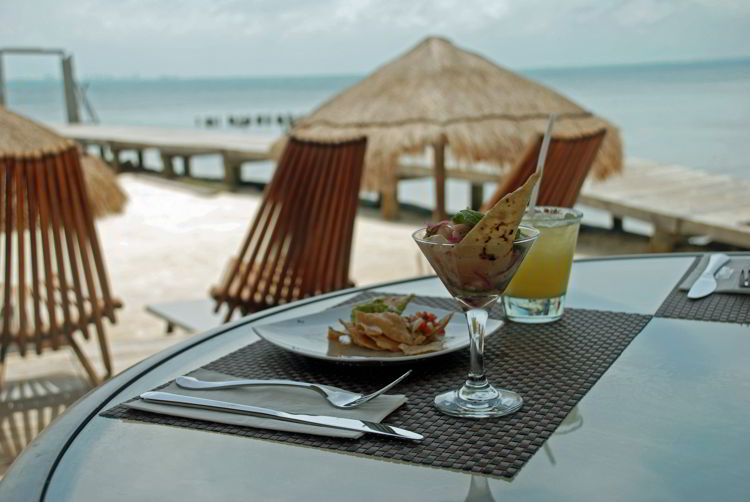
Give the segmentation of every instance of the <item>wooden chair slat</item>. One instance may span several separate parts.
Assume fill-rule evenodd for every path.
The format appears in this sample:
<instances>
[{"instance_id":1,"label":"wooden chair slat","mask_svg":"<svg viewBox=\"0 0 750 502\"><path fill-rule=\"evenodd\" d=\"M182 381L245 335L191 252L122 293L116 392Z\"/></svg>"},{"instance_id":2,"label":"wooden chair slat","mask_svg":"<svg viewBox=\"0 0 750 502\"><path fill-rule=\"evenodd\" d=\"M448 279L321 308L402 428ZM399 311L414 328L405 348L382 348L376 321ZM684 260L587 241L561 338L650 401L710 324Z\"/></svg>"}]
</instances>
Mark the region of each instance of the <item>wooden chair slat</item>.
<instances>
[{"instance_id":1,"label":"wooden chair slat","mask_svg":"<svg viewBox=\"0 0 750 502\"><path fill-rule=\"evenodd\" d=\"M46 290L46 317L50 327L50 331L58 333L57 316L57 310L54 301L54 275L52 271L52 257L51 248L49 240L49 206L48 199L46 195L46 185L44 173L44 167L40 163L33 166L36 187L35 185L36 198L39 202L39 232L41 236L44 277L44 282ZM59 342L57 338L53 337L52 344L53 348L58 348Z\"/></svg>"},{"instance_id":2,"label":"wooden chair slat","mask_svg":"<svg viewBox=\"0 0 750 502\"><path fill-rule=\"evenodd\" d=\"M349 200L349 208L346 221L354 221L356 214L359 200L358 197L358 188L361 184L363 174L363 170L355 168L359 159L364 158L366 151L366 144L362 143L353 148L352 155L353 159L350 168L352 174L350 186L350 192L352 195ZM351 287L355 284L349 280L348 274L350 268L351 256L350 250L353 241L354 229L354 225L348 225L346 235L342 245L342 262L339 271L340 276L339 281L343 288Z\"/></svg>"},{"instance_id":3,"label":"wooden chair slat","mask_svg":"<svg viewBox=\"0 0 750 502\"><path fill-rule=\"evenodd\" d=\"M607 130L603 129L577 138L551 138L545 163L544 174L540 187L537 205L544 206L572 207L575 203L588 173L604 138ZM542 140L539 136L531 145L519 162L502 182L493 195L481 208L486 211L505 195L520 187L535 170Z\"/></svg>"},{"instance_id":4,"label":"wooden chair slat","mask_svg":"<svg viewBox=\"0 0 750 502\"><path fill-rule=\"evenodd\" d=\"M321 284L321 291L329 291L342 288L343 285L336 284L343 258L343 244L348 233L348 228L354 225L346 225L346 219L349 215L348 198L342 197L331 197L331 210L334 214L333 223L334 234L329 243L325 264L322 270L324 274ZM332 179L329 185L329 190L339 187L346 193L351 193L351 173L349 167L352 161L352 149L347 149L339 157L337 163L331 166L333 171L330 175Z\"/></svg>"},{"instance_id":5,"label":"wooden chair slat","mask_svg":"<svg viewBox=\"0 0 750 502\"><path fill-rule=\"evenodd\" d=\"M62 291L68 291L68 276L65 257L65 252L62 241L64 240L61 218L61 205L57 191L54 170L54 160L51 156L45 155L42 161L44 165L44 176L46 183L46 196L50 202L50 211L51 221L50 230L52 235L53 249L55 259L54 278L48 278L48 280L58 280ZM61 294L61 309L65 328L70 327L72 323L71 303L68 294Z\"/></svg>"},{"instance_id":6,"label":"wooden chair slat","mask_svg":"<svg viewBox=\"0 0 750 502\"><path fill-rule=\"evenodd\" d=\"M280 289L282 294L279 298L279 302L290 302L303 297L305 289L305 271L310 268L313 258L309 244L310 240L315 238L315 233L320 231L318 225L320 218L308 218L312 214L314 197L310 196L310 192L315 192L317 187L314 181L323 182L324 174L319 171L319 166L324 166L327 161L324 157L324 144L310 145L306 148L299 148L296 143L288 150L299 152L299 163L289 162L284 167L287 171L294 172L303 189L296 194L300 210L299 214L300 218L308 217L305 225L296 224L289 245L290 256L287 265L282 269L281 274L282 287ZM317 175L309 174L317 170ZM284 284L287 290L284 295Z\"/></svg>"},{"instance_id":7,"label":"wooden chair slat","mask_svg":"<svg viewBox=\"0 0 750 502\"><path fill-rule=\"evenodd\" d=\"M94 324L106 372L106 376L110 376L113 372L112 360L108 341L106 337L103 322L103 315L108 307L106 300L102 303L99 299L90 254L94 250L89 245L90 241L87 237L86 226L86 218L84 208L79 204L72 204L70 225L77 238L78 250L81 261L81 266L87 289L85 300L78 305L91 305L92 312L89 318ZM87 200L86 196L76 183L78 177L66 175L68 172L77 168L76 163L78 159L68 154L64 159L61 184L68 192L72 200ZM115 308L119 302L110 298L111 308Z\"/></svg>"},{"instance_id":8,"label":"wooden chair slat","mask_svg":"<svg viewBox=\"0 0 750 502\"><path fill-rule=\"evenodd\" d=\"M285 150L237 255L227 268L228 272L210 292L217 302L216 311L225 303L229 306L227 320L238 307L244 314L346 286L353 225L366 143L365 138L337 144L315 143L291 138Z\"/></svg>"},{"instance_id":9,"label":"wooden chair slat","mask_svg":"<svg viewBox=\"0 0 750 502\"><path fill-rule=\"evenodd\" d=\"M277 220L266 244L263 256L257 266L258 273L255 274L254 281L246 291L251 293L257 297L257 301L274 304L278 297L274 295L269 295L272 286L275 282L274 294L280 292L281 285L280 281L274 281L272 277L276 274L278 262L287 240L292 234L293 226L295 222L307 208L298 202L304 201L303 195L305 188L302 177L299 172L287 169L284 171L284 176L279 178L280 182L274 183L274 192L278 197L273 201L277 212ZM289 185L289 196L284 198L281 183ZM262 280L264 274L269 274L268 279Z\"/></svg>"},{"instance_id":10,"label":"wooden chair slat","mask_svg":"<svg viewBox=\"0 0 750 502\"><path fill-rule=\"evenodd\" d=\"M26 294L26 269L25 236L23 230L26 224L24 220L26 216L26 203L27 197L26 193L25 166L21 166L21 169L17 168L14 176L16 181L16 228L20 229L16 234L16 239L18 251L18 284L17 288L18 300L18 331L16 339L22 356L26 354L27 323Z\"/></svg>"},{"instance_id":11,"label":"wooden chair slat","mask_svg":"<svg viewBox=\"0 0 750 502\"><path fill-rule=\"evenodd\" d=\"M272 234L271 239L272 244L266 251L270 251L273 246L272 258L269 264L269 256L263 259L259 268L263 270L268 270L270 274L276 275L277 271L281 270L278 281L269 280L263 281L263 287L257 287L259 298L270 297L266 300L272 304L278 303L283 291L285 272L290 261L289 251L294 245L294 222L306 208L296 202L303 199L305 189L304 178L294 171L286 171L283 183L289 184L289 195L285 200L280 196L276 203L280 205L279 224L280 231L276 239ZM262 274L257 274L259 280ZM282 194L279 189L278 195ZM254 286L250 286L251 291Z\"/></svg>"},{"instance_id":12,"label":"wooden chair slat","mask_svg":"<svg viewBox=\"0 0 750 502\"><path fill-rule=\"evenodd\" d=\"M330 176L329 167L334 159L334 152L329 148L323 145L318 145L311 147L323 158L317 163L317 169L311 187L311 192L308 196L310 204L309 215L317 215L309 221L307 226L304 230L304 247L306 251L303 262L301 290L305 296L312 296L318 293L320 289L318 278L324 264L324 255L335 233L330 217L332 213L326 206L327 200L326 193L331 181L328 177Z\"/></svg>"},{"instance_id":13,"label":"wooden chair slat","mask_svg":"<svg viewBox=\"0 0 750 502\"><path fill-rule=\"evenodd\" d=\"M3 308L2 315L3 335L0 341L0 360L4 360L4 354L11 341L10 338L10 326L14 313L12 306L11 288L12 260L12 239L13 209L12 205L13 195L13 178L15 167L15 159L7 159L4 166L3 187L3 194L5 198L3 223L5 236L4 249L4 274L5 278L3 286Z\"/></svg>"},{"instance_id":14,"label":"wooden chair slat","mask_svg":"<svg viewBox=\"0 0 750 502\"><path fill-rule=\"evenodd\" d=\"M31 278L31 287L30 289L34 315L34 341L36 353L41 355L42 349L42 331L38 328L42 325L40 281L39 270L39 259L37 241L38 212L35 185L36 187L35 170L29 162L26 167L26 175L28 199L28 228L30 248Z\"/></svg>"},{"instance_id":15,"label":"wooden chair slat","mask_svg":"<svg viewBox=\"0 0 750 502\"><path fill-rule=\"evenodd\" d=\"M61 203L60 207L62 230L61 234L64 239L66 255L72 279L73 292L75 296L75 301L70 303L72 307L81 309L85 303L84 295L81 286L75 236L75 230L72 218L72 204L64 202L73 200L68 192L68 188L65 178L66 174L60 157L56 157L51 159L54 163L54 168L52 172L56 178L55 188ZM81 331L85 339L89 339L88 324L82 327Z\"/></svg>"}]
</instances>

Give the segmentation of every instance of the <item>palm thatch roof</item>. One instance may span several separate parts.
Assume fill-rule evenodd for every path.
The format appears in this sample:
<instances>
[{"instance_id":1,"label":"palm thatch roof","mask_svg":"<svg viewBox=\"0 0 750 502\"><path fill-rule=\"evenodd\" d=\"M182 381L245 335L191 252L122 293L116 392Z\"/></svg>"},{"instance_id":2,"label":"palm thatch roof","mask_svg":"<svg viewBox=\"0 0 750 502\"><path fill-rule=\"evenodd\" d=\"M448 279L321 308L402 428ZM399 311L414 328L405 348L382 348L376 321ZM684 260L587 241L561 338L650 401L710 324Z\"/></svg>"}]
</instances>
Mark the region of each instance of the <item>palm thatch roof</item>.
<instances>
[{"instance_id":1,"label":"palm thatch roof","mask_svg":"<svg viewBox=\"0 0 750 502\"><path fill-rule=\"evenodd\" d=\"M502 165L515 161L531 141L543 132L550 114L558 114L554 136L573 137L605 127L608 133L592 169L595 178L604 178L622 169L622 146L618 129L605 120L595 116L576 103L545 86L510 71L477 54L459 48L444 38L429 37L400 57L380 67L368 76L323 104L299 122L291 132L299 138L323 141L366 135L368 140L364 187L377 190L385 179L393 179L400 154L420 154L429 146L445 143L455 158L469 163L482 161Z\"/></svg>"},{"instance_id":2,"label":"palm thatch roof","mask_svg":"<svg viewBox=\"0 0 750 502\"><path fill-rule=\"evenodd\" d=\"M107 163L97 156L81 155L81 165L83 173L90 204L95 218L100 218L115 213L121 213L127 201L127 196L118 183L116 175Z\"/></svg>"},{"instance_id":3,"label":"palm thatch roof","mask_svg":"<svg viewBox=\"0 0 750 502\"><path fill-rule=\"evenodd\" d=\"M75 143L61 136L49 129L31 120L0 107L0 166L3 160L27 160L39 159L48 155L59 155L71 148L76 148ZM103 162L93 157L82 156L81 163L88 199L95 217L101 217L111 213L121 213L127 198L118 184L115 176Z\"/></svg>"}]
</instances>

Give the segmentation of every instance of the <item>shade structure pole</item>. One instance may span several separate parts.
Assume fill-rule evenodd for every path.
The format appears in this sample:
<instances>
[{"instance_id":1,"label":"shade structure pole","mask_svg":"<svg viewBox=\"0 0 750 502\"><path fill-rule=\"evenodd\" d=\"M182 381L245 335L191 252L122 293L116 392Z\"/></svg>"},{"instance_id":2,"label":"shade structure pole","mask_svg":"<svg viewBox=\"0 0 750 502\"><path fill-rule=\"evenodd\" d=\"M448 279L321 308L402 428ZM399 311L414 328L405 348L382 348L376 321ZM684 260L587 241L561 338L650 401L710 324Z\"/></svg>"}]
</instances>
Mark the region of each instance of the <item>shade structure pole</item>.
<instances>
[{"instance_id":1,"label":"shade structure pole","mask_svg":"<svg viewBox=\"0 0 750 502\"><path fill-rule=\"evenodd\" d=\"M445 144L446 142L443 136L433 145L434 151L434 168L435 190L435 207L433 213L433 219L440 222L446 218L445 205Z\"/></svg>"},{"instance_id":2,"label":"shade structure pole","mask_svg":"<svg viewBox=\"0 0 750 502\"><path fill-rule=\"evenodd\" d=\"M62 57L62 69L64 89L64 94L66 109L68 123L79 123L80 119L75 84L72 55L67 55Z\"/></svg>"},{"instance_id":3,"label":"shade structure pole","mask_svg":"<svg viewBox=\"0 0 750 502\"><path fill-rule=\"evenodd\" d=\"M0 50L0 106L5 106L6 99L5 96L5 81L3 69L3 54Z\"/></svg>"}]
</instances>

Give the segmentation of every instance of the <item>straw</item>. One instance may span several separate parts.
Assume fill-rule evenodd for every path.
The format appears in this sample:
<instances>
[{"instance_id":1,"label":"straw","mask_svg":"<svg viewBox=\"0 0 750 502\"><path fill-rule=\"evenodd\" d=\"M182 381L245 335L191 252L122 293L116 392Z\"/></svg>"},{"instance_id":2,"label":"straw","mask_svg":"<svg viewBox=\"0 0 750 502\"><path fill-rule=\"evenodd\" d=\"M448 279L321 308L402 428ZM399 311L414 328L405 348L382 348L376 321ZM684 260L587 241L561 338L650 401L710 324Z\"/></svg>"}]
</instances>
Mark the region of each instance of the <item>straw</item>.
<instances>
[{"instance_id":1,"label":"straw","mask_svg":"<svg viewBox=\"0 0 750 502\"><path fill-rule=\"evenodd\" d=\"M538 199L540 187L542 183L543 174L545 162L551 138L552 129L557 116L556 114L550 114L545 133L543 139L538 158L536 171L540 174L539 180L533 188L528 207L529 212L532 212L536 206Z\"/></svg>"}]
</instances>

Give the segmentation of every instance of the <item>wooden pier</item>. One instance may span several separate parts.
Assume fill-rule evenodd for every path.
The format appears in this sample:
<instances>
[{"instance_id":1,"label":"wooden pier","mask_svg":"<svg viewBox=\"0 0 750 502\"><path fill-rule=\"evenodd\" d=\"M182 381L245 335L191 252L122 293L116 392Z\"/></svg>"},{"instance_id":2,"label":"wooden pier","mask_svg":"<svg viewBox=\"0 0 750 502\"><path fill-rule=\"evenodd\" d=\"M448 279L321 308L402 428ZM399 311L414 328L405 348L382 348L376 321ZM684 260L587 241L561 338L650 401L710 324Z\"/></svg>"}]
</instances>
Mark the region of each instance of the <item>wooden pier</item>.
<instances>
[{"instance_id":1,"label":"wooden pier","mask_svg":"<svg viewBox=\"0 0 750 502\"><path fill-rule=\"evenodd\" d=\"M625 216L653 224L652 251L668 252L676 242L689 236L706 236L715 241L744 248L750 249L750 180L740 180L723 175L672 165L662 165L630 159L622 174L601 182L586 182L579 199L579 204L608 211L618 222ZM59 125L54 128L61 134L85 145L95 145L112 150L116 168L122 151L138 152L139 164L143 165L143 149L158 149L164 164L163 176L175 177L173 158L182 157L186 175L190 175L190 156L216 154L223 156L225 182L229 190L237 189L240 181L240 167L242 163L270 159L270 148L276 137L202 130L92 125ZM498 174L448 170L446 176L470 181L472 205L481 202L483 183L496 181ZM431 177L431 169L424 166L405 165L400 168L400 179ZM383 197L383 207L391 217L398 207L396 202L396 186L382 190L386 194L393 194L391 204Z\"/></svg>"},{"instance_id":2,"label":"wooden pier","mask_svg":"<svg viewBox=\"0 0 750 502\"><path fill-rule=\"evenodd\" d=\"M224 179L228 189L235 190L240 183L240 167L242 163L266 160L270 159L270 148L276 138L272 136L266 136L192 129L66 124L52 126L60 134L76 141L83 145L94 145L111 150L115 169L120 170L120 153L133 150L137 154L139 167L143 167L143 151L147 149L159 149L163 165L163 175L168 178L175 178L174 159L181 158L185 169L185 175L190 176L190 157L198 155L221 155L223 159Z\"/></svg>"},{"instance_id":3,"label":"wooden pier","mask_svg":"<svg viewBox=\"0 0 750 502\"><path fill-rule=\"evenodd\" d=\"M584 187L578 200L583 205L608 211L615 218L629 217L654 224L654 232L651 238L651 251L656 252L669 252L678 240L691 236L705 236L714 241L750 249L750 180L739 180L726 175L716 174L675 165L661 165L634 160L629 162L621 175L613 177L603 182L588 182Z\"/></svg>"}]
</instances>

